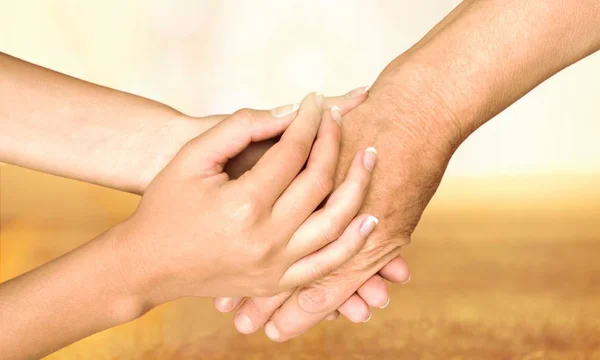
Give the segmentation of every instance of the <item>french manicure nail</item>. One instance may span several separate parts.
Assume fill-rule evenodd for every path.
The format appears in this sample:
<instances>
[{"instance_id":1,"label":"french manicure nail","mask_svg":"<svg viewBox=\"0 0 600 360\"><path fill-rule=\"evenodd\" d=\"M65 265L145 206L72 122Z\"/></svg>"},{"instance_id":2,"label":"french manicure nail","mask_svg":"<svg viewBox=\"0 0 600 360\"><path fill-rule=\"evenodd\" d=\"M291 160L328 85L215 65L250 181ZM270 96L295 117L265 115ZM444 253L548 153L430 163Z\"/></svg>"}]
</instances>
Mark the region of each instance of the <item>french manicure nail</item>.
<instances>
[{"instance_id":1,"label":"french manicure nail","mask_svg":"<svg viewBox=\"0 0 600 360\"><path fill-rule=\"evenodd\" d=\"M389 304L390 303L390 299L388 296L386 303L379 308L383 309L386 308Z\"/></svg>"},{"instance_id":2,"label":"french manicure nail","mask_svg":"<svg viewBox=\"0 0 600 360\"><path fill-rule=\"evenodd\" d=\"M280 336L280 333L272 322L268 322L265 326L265 332L268 337L272 340L278 340Z\"/></svg>"},{"instance_id":3,"label":"french manicure nail","mask_svg":"<svg viewBox=\"0 0 600 360\"><path fill-rule=\"evenodd\" d=\"M369 314L368 318L362 322L364 323L368 322L371 318L372 314Z\"/></svg>"},{"instance_id":4,"label":"french manicure nail","mask_svg":"<svg viewBox=\"0 0 600 360\"><path fill-rule=\"evenodd\" d=\"M318 93L315 93L315 99L316 103L320 110L322 107L322 106L324 98L324 94L320 92L316 92Z\"/></svg>"},{"instance_id":5,"label":"french manicure nail","mask_svg":"<svg viewBox=\"0 0 600 360\"><path fill-rule=\"evenodd\" d=\"M332 106L330 110L332 118L341 126L342 118L341 112L339 107L334 105L335 106Z\"/></svg>"},{"instance_id":6,"label":"french manicure nail","mask_svg":"<svg viewBox=\"0 0 600 360\"><path fill-rule=\"evenodd\" d=\"M365 150L363 157L363 164L366 169L370 171L373 171L376 161L377 156L377 152L375 148L371 147L370 147Z\"/></svg>"},{"instance_id":7,"label":"french manicure nail","mask_svg":"<svg viewBox=\"0 0 600 360\"><path fill-rule=\"evenodd\" d=\"M372 216L369 216L361 225L360 230L359 230L362 236L368 236L374 229L378 223L379 221L376 217Z\"/></svg>"},{"instance_id":8,"label":"french manicure nail","mask_svg":"<svg viewBox=\"0 0 600 360\"><path fill-rule=\"evenodd\" d=\"M409 282L411 279L411 274L409 274L409 276L407 280L401 283L401 284L405 284Z\"/></svg>"},{"instance_id":9,"label":"french manicure nail","mask_svg":"<svg viewBox=\"0 0 600 360\"><path fill-rule=\"evenodd\" d=\"M275 108L270 111L271 115L277 118L279 118L284 117L293 113L297 111L300 105L296 104L288 104L290 105L286 105Z\"/></svg>"},{"instance_id":10,"label":"french manicure nail","mask_svg":"<svg viewBox=\"0 0 600 360\"><path fill-rule=\"evenodd\" d=\"M345 95L346 98L354 98L364 94L365 93L369 91L370 87L368 86L362 86L351 91L346 94Z\"/></svg>"},{"instance_id":11,"label":"french manicure nail","mask_svg":"<svg viewBox=\"0 0 600 360\"><path fill-rule=\"evenodd\" d=\"M249 334L250 333L254 330L254 326L250 318L246 315L242 314L242 315L236 317L234 321L235 325L238 330L239 331L245 334Z\"/></svg>"}]
</instances>

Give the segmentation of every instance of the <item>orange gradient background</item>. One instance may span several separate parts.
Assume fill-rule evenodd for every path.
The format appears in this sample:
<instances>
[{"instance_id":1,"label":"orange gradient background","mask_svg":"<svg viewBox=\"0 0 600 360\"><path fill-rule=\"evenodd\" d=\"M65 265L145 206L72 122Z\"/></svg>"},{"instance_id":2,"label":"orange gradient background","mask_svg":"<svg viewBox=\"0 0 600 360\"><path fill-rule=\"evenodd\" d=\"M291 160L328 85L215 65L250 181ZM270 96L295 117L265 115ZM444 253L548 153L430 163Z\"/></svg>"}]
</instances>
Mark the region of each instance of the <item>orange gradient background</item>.
<instances>
[{"instance_id":1,"label":"orange gradient background","mask_svg":"<svg viewBox=\"0 0 600 360\"><path fill-rule=\"evenodd\" d=\"M249 359L346 358L501 359L600 359L600 188L600 80L600 55L596 54L553 77L476 132L458 150L440 187L405 253L413 272L410 284L391 287L391 305L385 310L375 310L370 323L355 325L344 320L323 324L302 337L284 344L271 344L262 333L244 337L234 331L230 315L217 314L208 299L186 299L160 307L135 322L97 334L51 355L49 359L161 359L168 358ZM459 2L440 0L410 1L265 1L82 1L0 0L0 51L79 78L160 101L194 116L231 112L241 107L268 108L298 101L306 92L319 91L331 96L373 82L385 65L415 42ZM125 218L134 210L139 197L6 165L0 165L0 280L5 281L66 252Z\"/></svg>"}]
</instances>

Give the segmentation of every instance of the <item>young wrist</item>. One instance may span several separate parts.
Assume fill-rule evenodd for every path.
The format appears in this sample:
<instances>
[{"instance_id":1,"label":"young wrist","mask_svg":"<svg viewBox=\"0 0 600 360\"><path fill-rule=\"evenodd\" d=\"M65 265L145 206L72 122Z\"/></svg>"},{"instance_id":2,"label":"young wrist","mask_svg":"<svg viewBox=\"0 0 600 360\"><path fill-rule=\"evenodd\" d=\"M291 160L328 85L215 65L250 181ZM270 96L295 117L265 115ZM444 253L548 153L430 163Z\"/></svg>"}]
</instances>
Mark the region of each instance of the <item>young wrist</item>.
<instances>
[{"instance_id":1,"label":"young wrist","mask_svg":"<svg viewBox=\"0 0 600 360\"><path fill-rule=\"evenodd\" d=\"M142 135L144 139L139 143L144 144L131 150L135 153L129 154L130 158L138 160L132 164L134 168L128 169L128 176L131 176L128 189L120 189L130 192L142 195L147 187L154 178L175 156L180 149L190 140L207 130L218 122L214 117L198 118L191 117L180 113L166 115L157 120L152 126L148 126Z\"/></svg>"},{"instance_id":2,"label":"young wrist","mask_svg":"<svg viewBox=\"0 0 600 360\"><path fill-rule=\"evenodd\" d=\"M140 316L146 312L160 305L177 299L183 296L206 296L202 293L203 285L199 282L195 283L198 293L191 294L184 291L189 285L180 281L188 275L176 271L180 267L177 259L166 256L164 252L157 252L153 246L157 241L153 238L153 234L149 234L142 218L136 213L130 218L114 227L110 231L110 244L117 268L117 273L127 298L131 301L131 315ZM195 273L194 277L199 278L200 272L205 280L216 274L211 272L212 266L202 266L203 270ZM204 261L197 259L199 263L205 265Z\"/></svg>"},{"instance_id":3,"label":"young wrist","mask_svg":"<svg viewBox=\"0 0 600 360\"><path fill-rule=\"evenodd\" d=\"M114 311L121 323L130 321L140 317L161 303L151 297L152 281L155 275L148 267L147 254L143 254L141 250L136 246L137 236L130 225L131 218L118 224L102 235L103 248L106 260L110 265L111 276L114 280L117 295L111 302Z\"/></svg>"}]
</instances>

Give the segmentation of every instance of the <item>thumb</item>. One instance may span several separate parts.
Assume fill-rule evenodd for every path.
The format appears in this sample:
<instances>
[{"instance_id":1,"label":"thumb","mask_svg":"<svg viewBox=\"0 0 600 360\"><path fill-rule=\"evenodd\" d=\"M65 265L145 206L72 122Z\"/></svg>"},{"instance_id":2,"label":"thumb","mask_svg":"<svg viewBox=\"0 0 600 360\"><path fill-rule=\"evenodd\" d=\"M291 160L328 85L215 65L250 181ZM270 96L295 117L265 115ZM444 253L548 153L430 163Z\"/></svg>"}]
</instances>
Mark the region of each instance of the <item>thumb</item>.
<instances>
[{"instance_id":1,"label":"thumb","mask_svg":"<svg viewBox=\"0 0 600 360\"><path fill-rule=\"evenodd\" d=\"M226 163L231 159L239 154L253 142L257 142L272 138L282 133L294 119L299 105L294 104L280 107L270 110L263 110L241 109L199 136L187 143L182 151L183 161L187 169L193 169L201 176L206 177L216 175L222 172Z\"/></svg>"}]
</instances>

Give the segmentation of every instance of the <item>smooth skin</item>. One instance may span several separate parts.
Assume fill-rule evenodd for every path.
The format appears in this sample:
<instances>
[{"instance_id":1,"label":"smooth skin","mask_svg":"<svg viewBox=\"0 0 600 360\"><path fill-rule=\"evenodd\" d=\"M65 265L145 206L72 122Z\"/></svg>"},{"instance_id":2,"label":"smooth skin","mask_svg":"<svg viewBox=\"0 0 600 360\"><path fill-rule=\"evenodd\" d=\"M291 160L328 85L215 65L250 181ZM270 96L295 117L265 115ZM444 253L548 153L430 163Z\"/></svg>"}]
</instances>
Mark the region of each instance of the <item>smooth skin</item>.
<instances>
[{"instance_id":1,"label":"smooth skin","mask_svg":"<svg viewBox=\"0 0 600 360\"><path fill-rule=\"evenodd\" d=\"M462 3L417 44L390 63L374 84L367 100L344 117L341 156L337 181L341 180L355 150L367 144L373 144L380 153L371 188L362 211L374 214L382 220L361 251L348 262L330 275L294 292L267 298L256 298L245 302L237 311L235 319L244 319L253 332L264 325L267 336L275 341L285 341L302 334L355 296L357 290L400 253L402 247L408 244L423 212L438 187L450 158L458 146L480 126L554 74L600 49L600 2L595 0L468 0Z\"/></svg>"},{"instance_id":2,"label":"smooth skin","mask_svg":"<svg viewBox=\"0 0 600 360\"><path fill-rule=\"evenodd\" d=\"M95 239L55 260L0 285L0 353L7 359L38 358L91 334L135 319L160 304L187 296L264 296L279 293L325 276L358 252L379 221L368 214L357 215L366 195L376 160L376 152L369 148L358 151L343 183L331 194L341 136L339 123L341 116L337 108L322 109L323 96L312 94L303 101L298 110L277 118L267 111L244 111L234 114L184 146L174 158L149 185L135 213L129 218ZM252 143L282 134L281 140L268 151L253 168L233 181L224 170L225 164ZM322 208L316 210L329 194L329 198ZM343 228L341 234L331 232Z\"/></svg>"},{"instance_id":3,"label":"smooth skin","mask_svg":"<svg viewBox=\"0 0 600 360\"><path fill-rule=\"evenodd\" d=\"M173 158L186 143L225 119L230 115L215 115L197 118L189 116L161 103L80 80L27 62L0 52L0 161L51 174L88 182L137 194L143 194L151 181ZM225 170L233 180L250 169L271 146L276 143L276 138L252 143L239 155L226 164ZM335 105L343 115L367 99L367 87L360 87L344 95L325 99L323 106L328 109ZM381 277L377 276L374 282L364 284L359 292L366 300L360 300L356 313L367 310L366 302L383 304L388 298L387 289ZM379 273L389 281L402 282L408 277L408 265L399 257ZM279 116L289 113L293 106L287 105L270 110L270 115ZM224 311L231 311L236 302L229 298L218 301ZM245 109L241 112L252 113L256 110ZM345 311L346 316L354 316Z\"/></svg>"}]
</instances>

